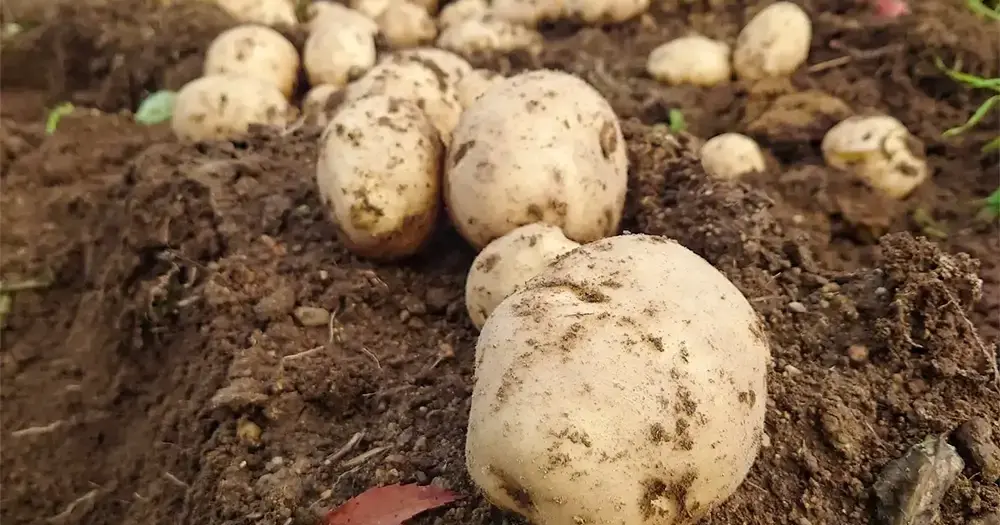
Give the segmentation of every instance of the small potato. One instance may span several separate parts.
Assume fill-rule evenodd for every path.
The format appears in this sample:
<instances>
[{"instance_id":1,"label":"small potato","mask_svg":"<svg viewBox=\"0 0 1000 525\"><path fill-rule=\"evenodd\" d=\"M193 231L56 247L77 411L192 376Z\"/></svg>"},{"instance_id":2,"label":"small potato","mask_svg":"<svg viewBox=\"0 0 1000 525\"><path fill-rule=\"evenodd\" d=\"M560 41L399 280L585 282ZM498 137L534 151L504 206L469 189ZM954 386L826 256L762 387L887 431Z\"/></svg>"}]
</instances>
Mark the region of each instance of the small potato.
<instances>
[{"instance_id":1,"label":"small potato","mask_svg":"<svg viewBox=\"0 0 1000 525\"><path fill-rule=\"evenodd\" d=\"M580 78L563 72L540 70L520 74L493 85L465 110L454 133L445 166L445 199L456 229L475 247L481 249L491 241L524 224L541 222L561 227L567 237L577 242L591 242L616 232L621 218L625 199L628 166L624 138L616 115L606 100L591 86Z\"/></svg>"},{"instance_id":2,"label":"small potato","mask_svg":"<svg viewBox=\"0 0 1000 525\"><path fill-rule=\"evenodd\" d=\"M507 297L513 293L531 278L539 273L559 256L581 245L566 238L558 227L537 223L520 227L493 241L480 252L474 261L468 275L465 287L465 300L469 316L475 326L481 328L492 311Z\"/></svg>"},{"instance_id":3,"label":"small potato","mask_svg":"<svg viewBox=\"0 0 1000 525\"><path fill-rule=\"evenodd\" d=\"M373 19L360 11L346 7L341 4L331 1L317 1L310 4L308 8L308 27L310 32L314 32L324 27L331 26L350 26L364 30L374 35L378 33L378 25Z\"/></svg>"},{"instance_id":4,"label":"small potato","mask_svg":"<svg viewBox=\"0 0 1000 525\"><path fill-rule=\"evenodd\" d=\"M173 132L182 139L196 141L233 139L245 134L251 124L286 126L291 110L288 101L277 87L260 79L243 75L226 75L220 74L201 77L184 85L177 93L171 121Z\"/></svg>"},{"instance_id":5,"label":"small potato","mask_svg":"<svg viewBox=\"0 0 1000 525\"><path fill-rule=\"evenodd\" d=\"M484 93L492 85L504 79L502 75L486 69L476 69L463 77L457 84L458 98L464 109L468 107Z\"/></svg>"},{"instance_id":6,"label":"small potato","mask_svg":"<svg viewBox=\"0 0 1000 525\"><path fill-rule=\"evenodd\" d=\"M767 391L766 380L770 351L766 333L751 304L729 280L705 260L674 241L647 235L625 235L596 241L561 256L506 299L492 312L482 329L476 347L475 374L465 452L469 475L493 504L526 517L534 525L600 524L605 525L691 525L729 498L744 481L762 443Z\"/></svg>"},{"instance_id":7,"label":"small potato","mask_svg":"<svg viewBox=\"0 0 1000 525\"><path fill-rule=\"evenodd\" d=\"M206 52L204 64L204 75L223 74L233 74L251 76L275 85L286 97L290 97L294 92L297 80L299 65L299 55L294 45L278 32L266 26L254 25L241 25L223 32L213 40Z\"/></svg>"},{"instance_id":8,"label":"small potato","mask_svg":"<svg viewBox=\"0 0 1000 525\"><path fill-rule=\"evenodd\" d=\"M763 172L766 167L765 158L759 146L752 138L736 133L725 133L707 140L700 150L701 162L707 174L712 177L720 179L732 180L753 172Z\"/></svg>"},{"instance_id":9,"label":"small potato","mask_svg":"<svg viewBox=\"0 0 1000 525\"><path fill-rule=\"evenodd\" d=\"M496 53L507 53L521 49L538 49L542 43L542 36L538 32L523 26L490 16L479 18L470 18L449 26L440 35L437 41L438 47L452 51L464 56L471 56L477 53L491 52Z\"/></svg>"},{"instance_id":10,"label":"small potato","mask_svg":"<svg viewBox=\"0 0 1000 525\"><path fill-rule=\"evenodd\" d=\"M437 23L442 30L465 20L481 18L487 15L489 9L489 5L486 0L458 0L445 6L439 13Z\"/></svg>"},{"instance_id":11,"label":"small potato","mask_svg":"<svg viewBox=\"0 0 1000 525\"><path fill-rule=\"evenodd\" d=\"M647 61L647 71L654 79L671 85L690 84L704 86L712 86L728 81L731 76L730 58L731 52L728 44L698 35L693 35L676 39L661 45L651 52Z\"/></svg>"},{"instance_id":12,"label":"small potato","mask_svg":"<svg viewBox=\"0 0 1000 525\"><path fill-rule=\"evenodd\" d=\"M555 21L563 18L565 13L564 0L491 0L489 12L498 18L512 23L535 28L540 22Z\"/></svg>"},{"instance_id":13,"label":"small potato","mask_svg":"<svg viewBox=\"0 0 1000 525\"><path fill-rule=\"evenodd\" d=\"M324 25L309 35L304 46L303 61L311 85L326 84L340 87L346 85L349 81L362 75L374 65L376 60L376 50L374 36L363 24L355 25Z\"/></svg>"},{"instance_id":14,"label":"small potato","mask_svg":"<svg viewBox=\"0 0 1000 525\"><path fill-rule=\"evenodd\" d=\"M287 0L215 0L213 1L238 21L246 23L256 23L270 26L279 25L295 26L298 22L293 4Z\"/></svg>"},{"instance_id":15,"label":"small potato","mask_svg":"<svg viewBox=\"0 0 1000 525\"><path fill-rule=\"evenodd\" d=\"M890 116L852 116L832 127L824 137L821 146L825 161L831 167L853 173L872 187L895 199L903 199L928 178L929 172L922 143L908 131L902 123Z\"/></svg>"},{"instance_id":16,"label":"small potato","mask_svg":"<svg viewBox=\"0 0 1000 525\"><path fill-rule=\"evenodd\" d=\"M434 68L421 61L409 60L385 60L377 65L361 78L349 85L346 90L345 100L355 100L373 94L380 94L411 101L425 112L438 131L444 143L449 145L452 132L458 121L463 108L459 102L456 89L446 81L446 74L439 68Z\"/></svg>"},{"instance_id":17,"label":"small potato","mask_svg":"<svg viewBox=\"0 0 1000 525\"><path fill-rule=\"evenodd\" d=\"M599 24L622 23L643 13L649 8L650 0L565 0L563 9L566 17L588 24Z\"/></svg>"},{"instance_id":18,"label":"small potato","mask_svg":"<svg viewBox=\"0 0 1000 525\"><path fill-rule=\"evenodd\" d=\"M806 13L796 4L785 1L779 1L762 10L743 28L738 37L733 56L733 66L739 78L747 80L758 80L763 78L789 75L805 62L808 57L812 35L811 21Z\"/></svg>"},{"instance_id":19,"label":"small potato","mask_svg":"<svg viewBox=\"0 0 1000 525\"><path fill-rule=\"evenodd\" d=\"M436 131L424 113L413 103L397 98L375 95L346 103L335 115L323 135L316 176L321 199L327 205L347 247L358 255L382 259L401 258L415 253L431 234L439 208L440 175L439 169L443 148Z\"/></svg>"},{"instance_id":20,"label":"small potato","mask_svg":"<svg viewBox=\"0 0 1000 525\"><path fill-rule=\"evenodd\" d=\"M396 49L409 48L432 42L437 35L437 28L433 19L424 8L407 1L401 1L393 3L378 16L377 21L380 31L380 37L388 47Z\"/></svg>"},{"instance_id":21,"label":"small potato","mask_svg":"<svg viewBox=\"0 0 1000 525\"><path fill-rule=\"evenodd\" d=\"M302 101L302 111L305 122L317 126L325 128L332 117L336 112L340 105L343 99L343 90L335 86L325 84L321 84L311 88Z\"/></svg>"}]
</instances>

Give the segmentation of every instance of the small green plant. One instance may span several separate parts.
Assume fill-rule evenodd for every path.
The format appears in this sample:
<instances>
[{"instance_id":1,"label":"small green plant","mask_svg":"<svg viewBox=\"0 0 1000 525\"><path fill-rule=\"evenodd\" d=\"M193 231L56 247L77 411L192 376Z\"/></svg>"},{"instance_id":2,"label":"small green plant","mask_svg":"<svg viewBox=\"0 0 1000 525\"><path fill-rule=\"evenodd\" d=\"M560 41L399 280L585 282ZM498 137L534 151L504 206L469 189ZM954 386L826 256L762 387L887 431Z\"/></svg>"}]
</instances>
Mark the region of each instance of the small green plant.
<instances>
[{"instance_id":1,"label":"small green plant","mask_svg":"<svg viewBox=\"0 0 1000 525\"><path fill-rule=\"evenodd\" d=\"M50 135L54 133L58 127L60 121L63 117L72 113L75 108L70 102L63 102L52 109L48 114L45 127L46 134Z\"/></svg>"},{"instance_id":2,"label":"small green plant","mask_svg":"<svg viewBox=\"0 0 1000 525\"><path fill-rule=\"evenodd\" d=\"M144 125L155 125L170 120L172 116L176 93L168 90L162 90L149 95L139 106L135 114L135 121Z\"/></svg>"},{"instance_id":3,"label":"small green plant","mask_svg":"<svg viewBox=\"0 0 1000 525\"><path fill-rule=\"evenodd\" d=\"M678 133L686 130L687 126L684 116L681 110L677 109L670 109L668 113L668 124L669 128L672 133Z\"/></svg>"}]
</instances>

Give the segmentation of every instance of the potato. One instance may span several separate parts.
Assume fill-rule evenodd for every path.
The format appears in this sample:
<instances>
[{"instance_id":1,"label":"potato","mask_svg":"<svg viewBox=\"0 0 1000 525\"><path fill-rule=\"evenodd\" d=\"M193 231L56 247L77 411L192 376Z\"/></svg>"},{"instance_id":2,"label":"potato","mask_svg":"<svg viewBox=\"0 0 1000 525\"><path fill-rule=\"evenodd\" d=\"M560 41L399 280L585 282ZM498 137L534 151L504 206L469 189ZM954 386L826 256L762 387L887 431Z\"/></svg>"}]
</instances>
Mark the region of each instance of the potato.
<instances>
[{"instance_id":1,"label":"potato","mask_svg":"<svg viewBox=\"0 0 1000 525\"><path fill-rule=\"evenodd\" d=\"M437 46L457 53L464 56L469 56L479 53L507 53L521 49L535 49L540 47L542 43L542 36L538 32L523 26L490 16L485 16L478 18L472 18L461 21L447 27L438 37Z\"/></svg>"},{"instance_id":2,"label":"potato","mask_svg":"<svg viewBox=\"0 0 1000 525\"><path fill-rule=\"evenodd\" d=\"M179 137L186 140L223 140L235 138L246 133L251 123L286 127L291 110L287 100L280 90L272 84L257 78L242 75L219 74L200 77L186 84L177 93L171 121L173 131Z\"/></svg>"},{"instance_id":3,"label":"potato","mask_svg":"<svg viewBox=\"0 0 1000 525\"><path fill-rule=\"evenodd\" d=\"M922 143L908 131L902 123L890 116L852 116L842 121L829 130L824 137L821 146L825 161L830 167L851 172L874 188L895 199L903 199L928 178L929 172Z\"/></svg>"},{"instance_id":4,"label":"potato","mask_svg":"<svg viewBox=\"0 0 1000 525\"><path fill-rule=\"evenodd\" d=\"M448 82L442 70L429 65L422 61L408 60L385 60L377 65L362 77L348 86L345 93L345 100L355 100L373 94L380 94L408 100L422 108L436 128L445 144L449 144L452 131L457 124L462 108L455 88Z\"/></svg>"},{"instance_id":5,"label":"potato","mask_svg":"<svg viewBox=\"0 0 1000 525\"><path fill-rule=\"evenodd\" d=\"M476 69L465 75L458 83L456 88L458 93L459 100L463 108L467 108L484 93L492 85L504 79L502 75L486 69Z\"/></svg>"},{"instance_id":6,"label":"potato","mask_svg":"<svg viewBox=\"0 0 1000 525\"><path fill-rule=\"evenodd\" d=\"M747 80L758 80L763 78L789 75L805 62L808 56L812 35L811 21L806 13L796 4L780 0L764 9L751 19L739 34L733 56L733 66L739 78Z\"/></svg>"},{"instance_id":7,"label":"potato","mask_svg":"<svg viewBox=\"0 0 1000 525\"><path fill-rule=\"evenodd\" d=\"M293 94L297 82L299 63L299 55L294 45L278 32L266 26L254 25L241 25L225 31L213 40L206 52L204 64L204 75L225 74L235 74L253 77L275 85L287 98Z\"/></svg>"},{"instance_id":8,"label":"potato","mask_svg":"<svg viewBox=\"0 0 1000 525\"><path fill-rule=\"evenodd\" d=\"M433 19L424 8L407 1L401 1L390 4L376 19L380 29L380 35L385 44L392 48L400 49L413 47L433 41L437 34L437 28Z\"/></svg>"},{"instance_id":9,"label":"potato","mask_svg":"<svg viewBox=\"0 0 1000 525\"><path fill-rule=\"evenodd\" d=\"M376 50L374 36L366 25L360 23L356 24L336 24L320 26L307 37L303 53L303 62L311 85L328 84L339 87L346 85L349 81L362 75L374 65L376 60Z\"/></svg>"},{"instance_id":10,"label":"potato","mask_svg":"<svg viewBox=\"0 0 1000 525\"><path fill-rule=\"evenodd\" d=\"M445 166L445 197L451 217L459 232L475 247L481 249L493 240L524 224L543 222L561 227L567 237L577 242L588 242L616 233L622 214L626 192L628 164L624 141L617 117L606 100L591 86L578 77L558 71L539 70L520 74L495 84L465 110L454 133Z\"/></svg>"},{"instance_id":11,"label":"potato","mask_svg":"<svg viewBox=\"0 0 1000 525\"><path fill-rule=\"evenodd\" d=\"M214 2L238 21L246 23L256 23L270 26L277 25L284 25L293 26L298 23L293 4L287 0L214 0Z\"/></svg>"},{"instance_id":12,"label":"potato","mask_svg":"<svg viewBox=\"0 0 1000 525\"><path fill-rule=\"evenodd\" d=\"M513 230L488 244L476 257L468 274L465 287L465 302L470 319L477 328L481 328L486 319L499 304L531 278L539 273L559 256L581 245L567 238L558 227L540 223L533 223Z\"/></svg>"},{"instance_id":13,"label":"potato","mask_svg":"<svg viewBox=\"0 0 1000 525\"><path fill-rule=\"evenodd\" d=\"M317 126L325 128L329 121L339 108L340 104L343 99L343 90L335 86L325 84L321 84L311 88L302 101L302 111L305 122Z\"/></svg>"},{"instance_id":14,"label":"potato","mask_svg":"<svg viewBox=\"0 0 1000 525\"><path fill-rule=\"evenodd\" d=\"M647 58L647 71L654 79L672 85L689 84L711 86L726 82L731 78L730 56L731 52L729 47L725 42L716 41L700 35L693 35L676 39L661 45L653 50Z\"/></svg>"},{"instance_id":15,"label":"potato","mask_svg":"<svg viewBox=\"0 0 1000 525\"><path fill-rule=\"evenodd\" d=\"M311 3L308 8L308 26L310 32L314 32L324 27L331 26L350 26L363 29L373 35L378 34L378 26L374 19L359 11L332 1L317 1Z\"/></svg>"},{"instance_id":16,"label":"potato","mask_svg":"<svg viewBox=\"0 0 1000 525\"><path fill-rule=\"evenodd\" d=\"M457 54L449 51L432 47L421 47L397 51L384 57L383 62L401 63L406 62L418 62L442 77L442 81L451 86L457 87L459 81L466 75L472 72L473 68L466 60Z\"/></svg>"},{"instance_id":17,"label":"potato","mask_svg":"<svg viewBox=\"0 0 1000 525\"><path fill-rule=\"evenodd\" d=\"M429 119L413 102L389 96L373 95L346 103L334 116L323 134L316 176L321 199L327 205L347 248L360 255L380 259L400 258L416 253L431 233L439 210L440 175L439 170L443 149L437 133Z\"/></svg>"},{"instance_id":18,"label":"potato","mask_svg":"<svg viewBox=\"0 0 1000 525\"><path fill-rule=\"evenodd\" d=\"M559 20L565 16L564 0L491 0L489 12L496 17L509 22L533 28L542 22Z\"/></svg>"},{"instance_id":19,"label":"potato","mask_svg":"<svg viewBox=\"0 0 1000 525\"><path fill-rule=\"evenodd\" d=\"M486 0L457 0L446 5L439 13L437 23L442 30L450 26L469 19L475 19L484 17L489 12L489 5Z\"/></svg>"},{"instance_id":20,"label":"potato","mask_svg":"<svg viewBox=\"0 0 1000 525\"><path fill-rule=\"evenodd\" d=\"M674 241L647 235L626 235L600 240L567 253L502 302L488 318L477 341L475 378L466 445L467 466L471 477L492 503L527 517L535 525L597 524L608 525L685 525L694 523L733 494L745 478L761 445L766 402L766 370L770 352L766 335L753 308L736 287L706 261Z\"/></svg>"},{"instance_id":21,"label":"potato","mask_svg":"<svg viewBox=\"0 0 1000 525\"><path fill-rule=\"evenodd\" d=\"M700 150L701 162L707 174L717 179L736 179L744 175L754 172L763 172L766 168L765 158L759 146L752 138L736 133L725 133L707 140Z\"/></svg>"},{"instance_id":22,"label":"potato","mask_svg":"<svg viewBox=\"0 0 1000 525\"><path fill-rule=\"evenodd\" d=\"M624 22L641 14L649 8L650 0L564 0L564 16L584 23L593 24L619 23Z\"/></svg>"}]
</instances>

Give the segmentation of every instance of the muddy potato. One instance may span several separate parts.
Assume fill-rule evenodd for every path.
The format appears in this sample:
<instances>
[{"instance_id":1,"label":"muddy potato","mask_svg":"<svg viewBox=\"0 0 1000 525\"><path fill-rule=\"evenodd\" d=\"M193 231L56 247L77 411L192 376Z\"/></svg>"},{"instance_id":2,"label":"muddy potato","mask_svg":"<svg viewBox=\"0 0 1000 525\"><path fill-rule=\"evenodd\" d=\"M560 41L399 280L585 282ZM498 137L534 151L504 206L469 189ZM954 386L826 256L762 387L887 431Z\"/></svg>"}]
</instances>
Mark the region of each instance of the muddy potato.
<instances>
[{"instance_id":1,"label":"muddy potato","mask_svg":"<svg viewBox=\"0 0 1000 525\"><path fill-rule=\"evenodd\" d=\"M449 26L440 34L437 40L437 46L457 53L464 56L470 56L480 53L507 53L521 49L533 50L540 47L542 43L542 35L535 30L491 16L467 19Z\"/></svg>"},{"instance_id":2,"label":"muddy potato","mask_svg":"<svg viewBox=\"0 0 1000 525\"><path fill-rule=\"evenodd\" d=\"M467 277L465 288L465 300L469 316L475 326L480 329L489 315L503 300L540 272L562 254L580 246L580 244L566 238L559 227L538 223L520 227L493 241L480 252L474 261Z\"/></svg>"},{"instance_id":3,"label":"muddy potato","mask_svg":"<svg viewBox=\"0 0 1000 525\"><path fill-rule=\"evenodd\" d=\"M337 86L344 86L351 80L365 73L376 63L376 52L374 35L364 23L350 24L321 25L307 37L303 53L303 62L311 85L326 84Z\"/></svg>"},{"instance_id":4,"label":"muddy potato","mask_svg":"<svg viewBox=\"0 0 1000 525\"><path fill-rule=\"evenodd\" d=\"M325 128L331 118L338 108L343 98L343 90L335 86L325 84L321 84L311 88L302 100L302 115L305 121L310 124Z\"/></svg>"},{"instance_id":5,"label":"muddy potato","mask_svg":"<svg viewBox=\"0 0 1000 525\"><path fill-rule=\"evenodd\" d=\"M746 477L762 441L766 399L766 368L771 354L762 325L750 303L728 279L705 260L672 240L646 235L625 235L596 241L563 255L506 299L489 316L477 341L475 378L466 444L467 467L472 478L492 503L525 516L535 525L586 523L609 525L690 525L731 496Z\"/></svg>"},{"instance_id":6,"label":"muddy potato","mask_svg":"<svg viewBox=\"0 0 1000 525\"><path fill-rule=\"evenodd\" d=\"M437 35L437 28L434 20L423 7L407 1L399 1L389 5L376 19L380 30L380 37L390 48L399 49L415 47L427 43L432 42Z\"/></svg>"},{"instance_id":7,"label":"muddy potato","mask_svg":"<svg viewBox=\"0 0 1000 525\"><path fill-rule=\"evenodd\" d=\"M832 127L824 137L821 146L825 161L831 167L853 173L872 187L895 199L903 199L929 177L929 169L925 160L923 144L907 130L901 122L891 116L852 116Z\"/></svg>"},{"instance_id":8,"label":"muddy potato","mask_svg":"<svg viewBox=\"0 0 1000 525\"><path fill-rule=\"evenodd\" d=\"M715 178L731 180L753 172L763 172L766 167L764 155L757 143L752 138L736 133L725 133L707 140L700 150L701 162L707 174Z\"/></svg>"},{"instance_id":9,"label":"muddy potato","mask_svg":"<svg viewBox=\"0 0 1000 525\"><path fill-rule=\"evenodd\" d=\"M434 71L441 73L442 81L449 86L457 86L458 82L466 75L472 72L473 68L464 58L453 52L433 47L418 47L395 52L386 56L382 61L399 63L408 62L417 62Z\"/></svg>"},{"instance_id":10,"label":"muddy potato","mask_svg":"<svg viewBox=\"0 0 1000 525\"><path fill-rule=\"evenodd\" d=\"M284 25L293 26L298 23L293 4L286 0L215 0L213 1L238 21L248 23L255 23L272 26L277 25Z\"/></svg>"},{"instance_id":11,"label":"muddy potato","mask_svg":"<svg viewBox=\"0 0 1000 525\"><path fill-rule=\"evenodd\" d=\"M373 35L378 33L378 25L373 19L362 12L332 1L317 1L310 4L308 8L308 31L313 32L328 26L349 26L365 30Z\"/></svg>"},{"instance_id":12,"label":"muddy potato","mask_svg":"<svg viewBox=\"0 0 1000 525\"><path fill-rule=\"evenodd\" d=\"M731 53L728 44L698 35L693 35L675 39L656 48L649 55L647 61L647 71L654 79L671 85L690 84L705 86L711 86L728 81L731 76L730 57Z\"/></svg>"},{"instance_id":13,"label":"muddy potato","mask_svg":"<svg viewBox=\"0 0 1000 525\"><path fill-rule=\"evenodd\" d=\"M437 23L442 30L465 20L485 17L489 10L489 5L486 0L456 0L443 8L438 15Z\"/></svg>"},{"instance_id":14,"label":"muddy potato","mask_svg":"<svg viewBox=\"0 0 1000 525\"><path fill-rule=\"evenodd\" d=\"M476 69L467 74L458 82L457 86L458 98L463 108L467 108L484 93L492 85L504 79L502 75L486 69Z\"/></svg>"},{"instance_id":15,"label":"muddy potato","mask_svg":"<svg viewBox=\"0 0 1000 525\"><path fill-rule=\"evenodd\" d=\"M622 23L643 13L649 8L650 0L563 0L563 10L564 16L584 23L595 24Z\"/></svg>"},{"instance_id":16,"label":"muddy potato","mask_svg":"<svg viewBox=\"0 0 1000 525\"><path fill-rule=\"evenodd\" d=\"M299 64L299 55L294 45L278 32L266 26L254 25L241 25L223 32L213 40L206 52L204 64L204 75L223 74L233 74L251 76L275 85L286 97L290 97L294 91L297 80Z\"/></svg>"},{"instance_id":17,"label":"muddy potato","mask_svg":"<svg viewBox=\"0 0 1000 525\"><path fill-rule=\"evenodd\" d=\"M543 222L561 227L567 237L577 242L588 242L616 233L622 214L626 190L628 165L624 141L617 117L606 100L592 87L580 78L563 72L540 70L520 74L494 84L464 111L454 133L445 166L445 197L451 217L459 232L474 246L481 249L491 241L524 224Z\"/></svg>"},{"instance_id":18,"label":"muddy potato","mask_svg":"<svg viewBox=\"0 0 1000 525\"><path fill-rule=\"evenodd\" d=\"M259 79L243 75L210 75L201 77L186 84L177 93L171 121L172 129L177 136L186 140L226 140L245 134L251 124L285 126L291 111L288 101L277 87Z\"/></svg>"},{"instance_id":19,"label":"muddy potato","mask_svg":"<svg viewBox=\"0 0 1000 525\"><path fill-rule=\"evenodd\" d=\"M334 116L324 132L316 175L321 200L327 205L346 246L359 255L382 259L405 257L416 252L430 235L439 210L440 164L443 148L436 131L427 117L415 104L402 99L378 95L374 95L345 103Z\"/></svg>"},{"instance_id":20,"label":"muddy potato","mask_svg":"<svg viewBox=\"0 0 1000 525\"><path fill-rule=\"evenodd\" d=\"M805 62L808 56L812 35L811 21L805 11L794 3L782 0L767 7L750 20L739 34L733 55L733 67L739 78L747 80L758 80L763 78L789 75Z\"/></svg>"}]
</instances>

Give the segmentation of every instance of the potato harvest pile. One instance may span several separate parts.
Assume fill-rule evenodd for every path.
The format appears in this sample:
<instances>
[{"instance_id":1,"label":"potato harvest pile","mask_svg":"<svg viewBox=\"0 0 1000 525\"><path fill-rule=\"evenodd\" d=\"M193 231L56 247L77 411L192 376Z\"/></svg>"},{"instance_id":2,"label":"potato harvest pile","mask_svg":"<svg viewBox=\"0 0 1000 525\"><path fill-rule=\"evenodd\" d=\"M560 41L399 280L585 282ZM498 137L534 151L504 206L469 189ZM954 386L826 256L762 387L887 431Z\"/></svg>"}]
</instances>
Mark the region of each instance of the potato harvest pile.
<instances>
[{"instance_id":1,"label":"potato harvest pile","mask_svg":"<svg viewBox=\"0 0 1000 525\"><path fill-rule=\"evenodd\" d=\"M996 98L1000 51L981 44L995 37L1000 5L933 0L696 2L675 0L3 0L0 99L0 420L2 424L0 522L6 524L445 525L1000 525L1000 149L989 111Z\"/></svg>"}]
</instances>

